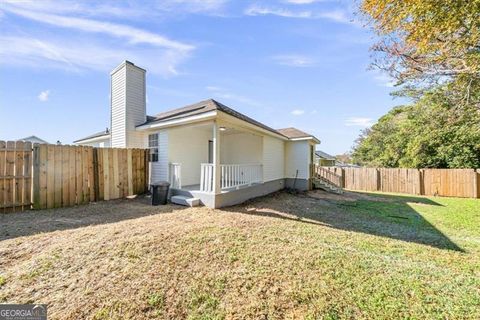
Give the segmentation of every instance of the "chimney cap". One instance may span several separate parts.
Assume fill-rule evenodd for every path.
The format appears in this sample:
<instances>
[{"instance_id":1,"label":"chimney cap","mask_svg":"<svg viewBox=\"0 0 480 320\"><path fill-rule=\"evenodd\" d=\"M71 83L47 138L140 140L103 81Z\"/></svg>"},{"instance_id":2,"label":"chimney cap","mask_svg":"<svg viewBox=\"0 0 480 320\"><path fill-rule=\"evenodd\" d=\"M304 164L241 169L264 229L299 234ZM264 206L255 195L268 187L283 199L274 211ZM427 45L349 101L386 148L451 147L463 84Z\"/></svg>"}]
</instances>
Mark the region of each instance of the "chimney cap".
<instances>
[{"instance_id":1,"label":"chimney cap","mask_svg":"<svg viewBox=\"0 0 480 320\"><path fill-rule=\"evenodd\" d=\"M125 60L121 63L110 72L110 75L112 75L124 67L124 66L129 65L138 69L144 72L146 72L146 70L142 68L137 66L132 62L128 60Z\"/></svg>"}]
</instances>

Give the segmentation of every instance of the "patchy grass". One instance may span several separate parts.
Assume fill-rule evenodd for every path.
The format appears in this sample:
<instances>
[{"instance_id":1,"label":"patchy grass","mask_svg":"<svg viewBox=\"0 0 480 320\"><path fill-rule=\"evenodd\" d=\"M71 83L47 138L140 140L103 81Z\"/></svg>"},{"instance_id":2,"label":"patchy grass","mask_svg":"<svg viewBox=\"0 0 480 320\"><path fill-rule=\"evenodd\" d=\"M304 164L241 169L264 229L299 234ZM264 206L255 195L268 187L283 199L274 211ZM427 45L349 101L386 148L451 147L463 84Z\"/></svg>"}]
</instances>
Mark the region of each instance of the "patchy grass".
<instances>
[{"instance_id":1,"label":"patchy grass","mask_svg":"<svg viewBox=\"0 0 480 320\"><path fill-rule=\"evenodd\" d=\"M159 318L216 319L230 318L379 319L404 318L427 319L480 319L480 201L471 199L433 198L380 194L348 193L342 197L317 191L302 195L293 195L282 192L238 206L218 210L172 206L150 207L145 199L104 202L81 207L0 216L0 301L7 303L46 303L49 307L49 319L93 318L98 319L150 319Z\"/></svg>"}]
</instances>

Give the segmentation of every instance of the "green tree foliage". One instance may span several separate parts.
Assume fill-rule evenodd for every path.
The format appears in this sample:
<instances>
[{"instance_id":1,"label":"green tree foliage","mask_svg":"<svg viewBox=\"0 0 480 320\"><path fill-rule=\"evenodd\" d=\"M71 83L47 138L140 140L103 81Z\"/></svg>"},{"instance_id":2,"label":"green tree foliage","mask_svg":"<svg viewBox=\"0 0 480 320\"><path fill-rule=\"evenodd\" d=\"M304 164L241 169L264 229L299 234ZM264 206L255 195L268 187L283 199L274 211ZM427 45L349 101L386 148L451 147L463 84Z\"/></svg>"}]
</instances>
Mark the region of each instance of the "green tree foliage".
<instances>
[{"instance_id":1,"label":"green tree foliage","mask_svg":"<svg viewBox=\"0 0 480 320\"><path fill-rule=\"evenodd\" d=\"M356 142L352 155L355 162L366 166L430 168L480 168L480 110L472 105L458 107L451 103L449 91L442 87L426 94L413 105L396 107L384 116L370 129L365 130Z\"/></svg>"},{"instance_id":2,"label":"green tree foliage","mask_svg":"<svg viewBox=\"0 0 480 320\"><path fill-rule=\"evenodd\" d=\"M394 108L380 119L372 128L364 131L356 142L353 153L353 160L363 165L393 167L480 168L480 0L362 0L360 10L367 18L381 40L372 47L374 58L372 65L386 71L397 80L400 90L393 94L413 97L413 104Z\"/></svg>"}]
</instances>

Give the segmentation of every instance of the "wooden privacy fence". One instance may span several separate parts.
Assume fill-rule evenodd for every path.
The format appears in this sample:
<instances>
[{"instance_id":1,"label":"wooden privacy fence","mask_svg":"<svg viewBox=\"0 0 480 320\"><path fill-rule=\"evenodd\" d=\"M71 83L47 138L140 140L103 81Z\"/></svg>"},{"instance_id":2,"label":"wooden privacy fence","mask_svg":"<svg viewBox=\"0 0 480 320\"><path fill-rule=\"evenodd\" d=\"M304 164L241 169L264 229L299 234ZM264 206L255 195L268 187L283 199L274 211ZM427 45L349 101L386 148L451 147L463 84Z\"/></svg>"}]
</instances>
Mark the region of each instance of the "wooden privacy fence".
<instances>
[{"instance_id":1,"label":"wooden privacy fence","mask_svg":"<svg viewBox=\"0 0 480 320\"><path fill-rule=\"evenodd\" d=\"M395 168L351 168L329 167L321 167L342 177L342 186L346 189L362 191L375 191L414 194L416 195L461 197L480 198L480 169L417 169Z\"/></svg>"},{"instance_id":2,"label":"wooden privacy fence","mask_svg":"<svg viewBox=\"0 0 480 320\"><path fill-rule=\"evenodd\" d=\"M8 142L0 141L0 211L19 211L30 208L39 209L65 207L103 200L115 199L146 192L148 188L148 151L143 149L97 148L82 146L39 144L34 144L23 142Z\"/></svg>"},{"instance_id":3,"label":"wooden privacy fence","mask_svg":"<svg viewBox=\"0 0 480 320\"><path fill-rule=\"evenodd\" d=\"M18 210L22 210L31 206L32 188L32 144L29 142L0 141L0 212L6 211L9 208L18 208Z\"/></svg>"}]
</instances>

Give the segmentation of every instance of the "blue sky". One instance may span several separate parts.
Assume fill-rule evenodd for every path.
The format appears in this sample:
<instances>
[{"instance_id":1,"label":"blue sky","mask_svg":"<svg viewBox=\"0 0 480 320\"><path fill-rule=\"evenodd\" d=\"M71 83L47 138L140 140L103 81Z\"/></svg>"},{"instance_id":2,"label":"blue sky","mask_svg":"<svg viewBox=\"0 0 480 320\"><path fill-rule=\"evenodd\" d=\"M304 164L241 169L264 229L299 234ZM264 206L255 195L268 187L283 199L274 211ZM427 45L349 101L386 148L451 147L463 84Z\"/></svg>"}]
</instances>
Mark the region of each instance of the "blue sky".
<instances>
[{"instance_id":1,"label":"blue sky","mask_svg":"<svg viewBox=\"0 0 480 320\"><path fill-rule=\"evenodd\" d=\"M370 61L369 48L376 37L355 18L355 2L320 0L238 1L216 0L180 0L146 1L139 6L136 1L1 1L0 6L0 139L17 139L34 134L50 142L60 141L66 143L109 127L109 71L125 59L147 69L147 114L153 114L209 98L213 98L274 128L294 126L317 136L323 142L318 148L334 155L350 150L360 130L370 125L393 106L402 103L388 95L393 90L391 82L385 75L367 69Z\"/></svg>"}]
</instances>

